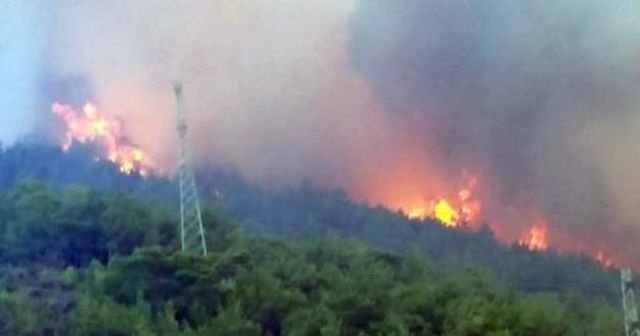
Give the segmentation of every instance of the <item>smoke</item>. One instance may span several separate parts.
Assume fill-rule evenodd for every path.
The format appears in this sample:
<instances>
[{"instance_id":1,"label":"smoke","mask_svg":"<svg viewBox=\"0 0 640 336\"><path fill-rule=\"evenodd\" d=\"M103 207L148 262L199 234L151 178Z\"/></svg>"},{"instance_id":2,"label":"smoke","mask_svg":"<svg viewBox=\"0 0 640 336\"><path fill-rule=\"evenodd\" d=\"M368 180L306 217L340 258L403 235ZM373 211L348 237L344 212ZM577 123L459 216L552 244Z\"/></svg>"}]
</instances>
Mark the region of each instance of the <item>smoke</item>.
<instances>
[{"instance_id":1,"label":"smoke","mask_svg":"<svg viewBox=\"0 0 640 336\"><path fill-rule=\"evenodd\" d=\"M496 219L513 217L501 228L508 236L517 234L528 217L544 216L550 221L557 240L567 245L574 238L610 245L614 242L630 241L628 245L617 249L630 249L632 238L640 238L639 214L636 208L640 201L640 179L636 171L639 158L637 147L640 134L640 2L627 0L605 1L590 0L554 1L532 1L360 0L351 21L353 64L371 81L390 115L399 119L415 118L422 121L427 143L437 143L436 162L461 165L479 171L484 175L486 198L493 199L486 210ZM639 251L623 251L636 257L640 256ZM571 238L561 236L563 232L571 232Z\"/></svg>"},{"instance_id":2,"label":"smoke","mask_svg":"<svg viewBox=\"0 0 640 336\"><path fill-rule=\"evenodd\" d=\"M184 81L188 119L197 160L215 164L233 164L250 180L273 186L294 184L306 179L326 188L343 187L355 198L392 207L412 207L434 197L455 195L463 169L478 176L484 215L505 239L515 240L531 221L539 217L549 220L552 240L561 245L582 248L573 238L586 242L601 241L604 247L628 237L640 238L635 207L640 201L640 178L634 174L640 156L635 148L640 132L640 3L632 0L496 1L466 0L232 0L183 2L167 0L112 1L32 1L27 5L16 0L0 4L0 70L11 69L0 81L4 87L23 87L22 94L1 94L0 112L10 111L14 126L0 125L0 139L11 139L34 123L36 113L29 110L30 102L91 97L100 109L123 119L132 141L149 150L159 165L169 173L173 167L174 146L172 81ZM628 256L640 256L640 251L619 251ZM44 109L38 113L44 120L50 111ZM44 79L47 85L33 84Z\"/></svg>"},{"instance_id":3,"label":"smoke","mask_svg":"<svg viewBox=\"0 0 640 336\"><path fill-rule=\"evenodd\" d=\"M233 164L250 180L273 186L291 185L306 179L325 188L345 188L357 199L393 205L422 200L425 186L439 183L436 175L422 174L436 169L426 158L428 150L419 146L421 134L408 135L405 131L411 124L408 120L397 120L386 114L368 82L353 68L349 51L349 19L355 3L351 0L315 0L311 1L275 0L193 1L188 5L173 1L142 0L134 2L92 2L62 1L50 6L50 23L45 47L48 70L58 78L87 78L98 107L122 118L133 141L150 151L157 162L169 172L172 167L174 146L172 81L179 79L185 83L187 112L197 160L218 164Z\"/></svg>"},{"instance_id":4,"label":"smoke","mask_svg":"<svg viewBox=\"0 0 640 336\"><path fill-rule=\"evenodd\" d=\"M356 75L349 62L347 21L353 2L344 0L316 1L267 0L197 1L186 4L174 1L146 1L130 2L60 2L54 7L46 50L49 65L59 77L82 76L89 77L100 109L122 116L134 141L150 150L162 166L171 167L174 148L172 81L179 79L185 83L187 110L198 159L219 163L233 163L249 178L259 182L278 185L307 179L332 186L341 186L356 179L355 172L368 169L360 160L369 155L375 143L391 143L398 141L387 125L366 82Z\"/></svg>"},{"instance_id":5,"label":"smoke","mask_svg":"<svg viewBox=\"0 0 640 336\"><path fill-rule=\"evenodd\" d=\"M174 139L172 83L177 78L185 83L187 110L197 159L218 164L234 164L248 179L270 185L288 185L306 179L326 188L343 187L360 199L388 203L403 203L405 198L421 201L424 185L438 180L430 175L407 178L433 169L425 158L426 149L417 147L416 137L403 133L408 121L389 119L367 81L359 75L350 62L348 20L354 5L354 0L261 0L193 1L188 4L167 0L144 0L133 2L68 1L33 1L28 8L3 8L2 15L18 21L26 28L24 41L33 41L34 57L12 60L8 66L22 64L34 74L29 76L16 75L20 81L39 84L30 88L24 102L46 102L36 104L36 133L51 129L49 106L55 99L79 105L84 98L93 100L101 111L113 114L123 120L132 141L149 150L159 166L170 173L174 160ZM19 126L0 125L1 130L25 131L29 125ZM14 122L23 116L7 107Z\"/></svg>"}]
</instances>

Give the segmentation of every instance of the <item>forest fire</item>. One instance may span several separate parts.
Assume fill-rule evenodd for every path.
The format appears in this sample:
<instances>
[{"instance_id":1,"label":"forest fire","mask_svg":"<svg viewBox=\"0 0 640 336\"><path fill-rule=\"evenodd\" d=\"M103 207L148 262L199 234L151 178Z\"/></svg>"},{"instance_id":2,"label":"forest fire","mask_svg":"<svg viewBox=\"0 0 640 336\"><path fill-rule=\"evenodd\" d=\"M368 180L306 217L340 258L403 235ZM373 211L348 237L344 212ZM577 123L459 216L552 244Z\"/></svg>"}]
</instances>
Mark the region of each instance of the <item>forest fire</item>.
<instances>
[{"instance_id":1,"label":"forest fire","mask_svg":"<svg viewBox=\"0 0 640 336\"><path fill-rule=\"evenodd\" d=\"M477 178L465 172L463 176L465 182L464 187L460 189L456 198L436 198L413 207L401 208L409 219L434 219L440 222L443 226L456 229L461 228L477 228L476 222L479 218L481 210L481 202L474 198L474 192L477 185ZM579 245L561 244L553 247L550 242L548 221L542 218L538 218L533 221L532 225L517 238L499 234L500 225L491 227L497 239L508 246L514 242L520 246L534 252L546 251L551 249L560 254L571 253L588 256L604 268L611 268L617 265L615 258L601 249L589 249L584 243ZM488 219L495 224L495 220Z\"/></svg>"},{"instance_id":2,"label":"forest fire","mask_svg":"<svg viewBox=\"0 0 640 336\"><path fill-rule=\"evenodd\" d=\"M137 173L145 177L155 166L143 150L127 141L121 124L117 119L104 116L99 113L95 105L88 103L84 105L81 112L75 110L72 106L56 102L51 107L51 112L64 122L66 127L64 139L61 145L66 152L76 143L84 144L88 143L95 144L102 152L103 157L118 166L120 171L125 174Z\"/></svg>"},{"instance_id":3,"label":"forest fire","mask_svg":"<svg viewBox=\"0 0 640 336\"><path fill-rule=\"evenodd\" d=\"M477 185L477 178L467 172L463 172L464 185L457 193L457 197L450 200L443 197L439 197L431 200L422 205L412 207L407 210L407 216L412 219L422 219L431 218L436 219L441 222L444 226L451 227L456 227L473 222L477 217L481 209L481 202L473 197L473 191Z\"/></svg>"},{"instance_id":4,"label":"forest fire","mask_svg":"<svg viewBox=\"0 0 640 336\"><path fill-rule=\"evenodd\" d=\"M505 218L491 216L491 199L484 193L479 192L479 175L462 170L458 182L439 183L435 180L429 180L431 183L419 183L428 180L402 170L402 174L395 175L386 180L393 183L375 189L380 196L377 201L393 209L400 209L408 218L420 220L433 219L445 227L453 229L472 229L479 228L477 221L486 216L497 239L507 245L515 243L531 251L544 251L552 249L562 253L571 251L589 256L594 261L607 268L613 267L617 264L611 255L600 249L589 249L583 244L578 247L556 237L555 245L551 245L549 237L549 224L545 219L537 218L524 233L516 231L509 234L503 234L500 229L508 226L498 224ZM143 149L130 143L127 138L122 122L118 119L100 112L96 106L90 103L85 104L80 110L70 105L57 102L51 105L51 112L61 120L65 128L59 144L65 152L75 144L92 144L99 150L99 158L114 163L123 174L137 174L144 176L158 169ZM367 202L374 202L374 195ZM433 185L431 191L425 185ZM485 197L481 202L478 195Z\"/></svg>"},{"instance_id":5,"label":"forest fire","mask_svg":"<svg viewBox=\"0 0 640 336\"><path fill-rule=\"evenodd\" d=\"M436 220L443 226L453 229L476 229L480 227L478 221L481 215L487 220L497 240L506 245L515 244L533 252L539 252L552 250L556 253L563 254L583 255L588 257L605 268L610 268L618 266L618 259L601 248L594 248L585 241L567 233L560 235L556 228L555 232L559 235L552 245L549 232L549 220L543 216L537 215L524 231L520 232L514 231L509 232L507 224L510 220L501 217L491 216L491 213L482 213L483 209L477 195L478 177L463 170L462 178L464 182L455 197L436 197L423 202L416 202L415 199L407 198L402 202L388 202L388 207L392 209L395 204L408 218L417 220L432 219ZM522 216L516 216L515 220L529 222L532 217ZM482 204L489 203L491 199L487 200L483 199ZM511 223L516 226L520 223L512 220ZM490 209L491 203L486 208Z\"/></svg>"},{"instance_id":6,"label":"forest fire","mask_svg":"<svg viewBox=\"0 0 640 336\"><path fill-rule=\"evenodd\" d=\"M522 246L532 251L542 251L547 250L549 246L547 232L547 225L543 220L538 220L530 229L526 234L518 243Z\"/></svg>"}]
</instances>

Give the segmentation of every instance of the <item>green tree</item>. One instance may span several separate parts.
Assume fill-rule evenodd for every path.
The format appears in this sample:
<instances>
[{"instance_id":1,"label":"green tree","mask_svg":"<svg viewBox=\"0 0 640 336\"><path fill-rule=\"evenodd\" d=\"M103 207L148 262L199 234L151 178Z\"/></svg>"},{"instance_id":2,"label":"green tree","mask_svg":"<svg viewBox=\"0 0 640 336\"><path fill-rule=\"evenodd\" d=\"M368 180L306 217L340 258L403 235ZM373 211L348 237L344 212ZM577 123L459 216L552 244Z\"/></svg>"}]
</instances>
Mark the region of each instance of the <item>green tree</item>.
<instances>
[{"instance_id":1,"label":"green tree","mask_svg":"<svg viewBox=\"0 0 640 336\"><path fill-rule=\"evenodd\" d=\"M33 307L29 298L26 294L20 292L10 293L6 291L0 291L0 335L39 335L41 332L38 322L38 317Z\"/></svg>"}]
</instances>

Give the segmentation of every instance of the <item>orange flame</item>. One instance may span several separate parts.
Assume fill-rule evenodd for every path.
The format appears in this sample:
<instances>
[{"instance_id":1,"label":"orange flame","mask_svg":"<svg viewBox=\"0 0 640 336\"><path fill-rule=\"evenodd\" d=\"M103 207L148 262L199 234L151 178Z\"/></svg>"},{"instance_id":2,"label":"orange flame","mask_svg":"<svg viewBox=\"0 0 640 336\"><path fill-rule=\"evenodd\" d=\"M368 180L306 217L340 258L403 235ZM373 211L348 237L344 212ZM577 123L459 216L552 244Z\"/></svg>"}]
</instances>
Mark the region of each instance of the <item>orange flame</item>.
<instances>
[{"instance_id":1,"label":"orange flame","mask_svg":"<svg viewBox=\"0 0 640 336\"><path fill-rule=\"evenodd\" d=\"M485 210L485 201L491 202L490 193L479 193L478 175L462 170L462 183L456 186L449 181L436 179L437 174L429 174L429 169L408 169L399 174L390 173L387 180L388 184L383 184L364 195L357 196L370 203L378 202L390 209L396 210L413 220L436 219L442 226L453 229L475 230L481 227L479 220L481 216L488 219L489 228L498 241L506 245L516 244L533 252L553 250L555 253L587 256L605 268L610 268L619 265L619 259L605 251L600 245L589 244L590 239L574 236L555 227L553 231L553 242L550 236L550 222L546 214L536 210L530 203L527 211L518 211L519 208L510 203L500 204L490 204ZM528 223L533 220L522 232L519 225ZM479 200L479 194L489 199Z\"/></svg>"},{"instance_id":2,"label":"orange flame","mask_svg":"<svg viewBox=\"0 0 640 336\"><path fill-rule=\"evenodd\" d=\"M533 251L543 251L548 249L547 225L543 220L538 220L530 229L526 234L523 239L519 240L519 244Z\"/></svg>"},{"instance_id":3,"label":"orange flame","mask_svg":"<svg viewBox=\"0 0 640 336\"><path fill-rule=\"evenodd\" d=\"M615 263L612 258L605 254L603 250L598 250L595 256L595 260L601 265L606 268L611 268L615 266Z\"/></svg>"},{"instance_id":4,"label":"orange flame","mask_svg":"<svg viewBox=\"0 0 640 336\"><path fill-rule=\"evenodd\" d=\"M464 224L470 223L476 220L481 208L480 202L472 197L475 188L477 184L477 178L463 170L464 185L457 193L457 198L448 199L443 197L439 197L420 205L410 207L407 211L407 216L412 219L418 219L433 218L439 220L444 226L451 227L458 227Z\"/></svg>"},{"instance_id":5,"label":"orange flame","mask_svg":"<svg viewBox=\"0 0 640 336\"><path fill-rule=\"evenodd\" d=\"M423 219L428 217L427 214L428 214L427 209L423 206L416 206L418 207L411 208L406 214L409 219L413 219L418 220Z\"/></svg>"},{"instance_id":6,"label":"orange flame","mask_svg":"<svg viewBox=\"0 0 640 336\"><path fill-rule=\"evenodd\" d=\"M52 113L62 120L66 126L64 140L61 145L64 151L68 151L75 142L83 144L88 143L92 143L96 144L104 151L103 153L107 160L117 165L122 173L129 174L135 172L145 177L155 166L141 148L130 144L125 139L123 129L119 121L113 118L108 118L100 114L94 104L86 103L80 113L70 106L56 102L51 107Z\"/></svg>"}]
</instances>

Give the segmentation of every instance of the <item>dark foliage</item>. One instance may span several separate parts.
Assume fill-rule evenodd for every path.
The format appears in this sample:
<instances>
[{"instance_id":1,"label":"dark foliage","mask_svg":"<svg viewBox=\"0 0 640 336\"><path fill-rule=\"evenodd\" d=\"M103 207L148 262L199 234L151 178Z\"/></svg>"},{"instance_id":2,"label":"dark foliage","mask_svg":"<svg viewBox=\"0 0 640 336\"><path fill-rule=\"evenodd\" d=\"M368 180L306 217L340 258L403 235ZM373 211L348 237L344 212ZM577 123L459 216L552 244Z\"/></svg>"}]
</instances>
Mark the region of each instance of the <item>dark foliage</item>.
<instances>
[{"instance_id":1,"label":"dark foliage","mask_svg":"<svg viewBox=\"0 0 640 336\"><path fill-rule=\"evenodd\" d=\"M210 335L596 335L621 333L617 302L617 283L614 272L605 271L584 257L560 257L551 252L533 253L520 248L499 245L488 230L473 232L448 230L431 221L411 221L401 214L350 202L343 192L320 192L306 184L295 190L268 191L245 183L233 173L222 171L202 175L206 197L217 202L206 202L204 214L211 256L200 258L172 252L178 249L176 237L177 223L172 183L163 179L120 175L115 168L86 158L90 148L64 153L54 149L18 145L0 153L0 182L0 285L0 335ZM233 222L237 220L251 235L243 234Z\"/></svg>"}]
</instances>

